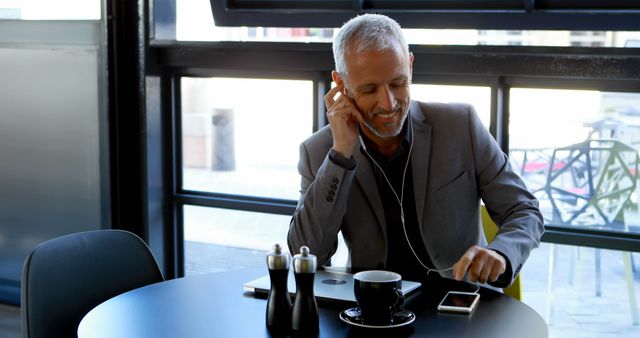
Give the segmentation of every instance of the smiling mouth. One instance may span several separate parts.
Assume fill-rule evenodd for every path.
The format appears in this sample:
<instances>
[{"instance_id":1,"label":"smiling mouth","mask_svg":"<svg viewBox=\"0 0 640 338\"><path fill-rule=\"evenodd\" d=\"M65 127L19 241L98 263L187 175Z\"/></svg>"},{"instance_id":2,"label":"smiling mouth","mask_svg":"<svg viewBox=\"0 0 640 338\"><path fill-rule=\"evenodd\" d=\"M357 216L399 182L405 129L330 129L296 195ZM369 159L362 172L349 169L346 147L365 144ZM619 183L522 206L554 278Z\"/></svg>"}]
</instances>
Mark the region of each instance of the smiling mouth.
<instances>
[{"instance_id":1,"label":"smiling mouth","mask_svg":"<svg viewBox=\"0 0 640 338\"><path fill-rule=\"evenodd\" d=\"M381 113L375 114L379 117L383 119L388 119L392 117L397 113L396 111L392 111L392 112L384 114Z\"/></svg>"}]
</instances>

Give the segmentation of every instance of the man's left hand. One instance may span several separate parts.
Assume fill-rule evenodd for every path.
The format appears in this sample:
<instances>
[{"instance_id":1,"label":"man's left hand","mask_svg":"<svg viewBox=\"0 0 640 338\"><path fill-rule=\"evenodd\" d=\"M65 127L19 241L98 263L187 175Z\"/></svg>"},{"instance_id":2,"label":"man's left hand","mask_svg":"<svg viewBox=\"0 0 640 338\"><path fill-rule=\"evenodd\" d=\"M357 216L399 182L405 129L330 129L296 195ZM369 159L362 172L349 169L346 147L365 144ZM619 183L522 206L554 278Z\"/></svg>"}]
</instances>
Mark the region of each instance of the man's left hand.
<instances>
[{"instance_id":1,"label":"man's left hand","mask_svg":"<svg viewBox=\"0 0 640 338\"><path fill-rule=\"evenodd\" d=\"M506 260L502 255L493 250L475 245L468 249L460 259L454 266L453 272L455 280L462 280L468 270L470 279L473 282L479 281L480 283L495 282L501 274L505 272L506 266Z\"/></svg>"}]
</instances>

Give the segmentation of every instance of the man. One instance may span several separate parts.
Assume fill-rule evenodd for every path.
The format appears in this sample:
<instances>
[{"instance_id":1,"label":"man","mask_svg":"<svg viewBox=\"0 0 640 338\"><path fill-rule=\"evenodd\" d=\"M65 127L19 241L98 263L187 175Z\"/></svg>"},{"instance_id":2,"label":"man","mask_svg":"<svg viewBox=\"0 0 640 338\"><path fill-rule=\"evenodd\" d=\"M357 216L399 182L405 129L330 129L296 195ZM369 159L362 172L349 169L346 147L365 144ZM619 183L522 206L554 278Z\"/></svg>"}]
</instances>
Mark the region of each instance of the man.
<instances>
[{"instance_id":1,"label":"man","mask_svg":"<svg viewBox=\"0 0 640 338\"><path fill-rule=\"evenodd\" d=\"M424 103L409 100L413 59L398 23L385 16L368 14L353 18L341 28L334 41L333 48L336 70L331 73L336 86L327 93L325 99L329 124L301 144L298 169L301 175L301 196L288 232L288 244L293 253L304 244L317 256L319 264L327 264L337 247L337 234L341 230L348 248L351 267L357 269L385 269L400 273L405 279L422 280L431 272L445 277L490 283L500 288L509 285L518 274L531 249L537 247L543 231L543 223L537 201L510 167L508 160L469 105ZM497 238L488 246L479 221L479 203L481 198L484 202L491 216L501 226Z\"/></svg>"}]
</instances>

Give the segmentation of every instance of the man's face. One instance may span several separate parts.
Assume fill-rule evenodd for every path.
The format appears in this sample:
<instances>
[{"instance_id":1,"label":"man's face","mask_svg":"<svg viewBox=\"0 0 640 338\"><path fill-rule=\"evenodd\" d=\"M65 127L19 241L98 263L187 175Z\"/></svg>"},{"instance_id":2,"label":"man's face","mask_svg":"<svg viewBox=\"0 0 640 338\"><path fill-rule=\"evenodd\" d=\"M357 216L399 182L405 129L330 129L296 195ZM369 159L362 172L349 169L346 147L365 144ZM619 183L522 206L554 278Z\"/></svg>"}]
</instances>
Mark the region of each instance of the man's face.
<instances>
[{"instance_id":1,"label":"man's face","mask_svg":"<svg viewBox=\"0 0 640 338\"><path fill-rule=\"evenodd\" d=\"M361 53L349 53L346 58L346 65L348 70L347 79L342 78L347 93L355 102L358 109L362 113L366 128L362 128L363 132L371 139L386 139L394 137L400 134L403 124L407 117L410 98L410 88L412 69L413 55L404 53L403 48L398 47L380 51L369 51Z\"/></svg>"}]
</instances>

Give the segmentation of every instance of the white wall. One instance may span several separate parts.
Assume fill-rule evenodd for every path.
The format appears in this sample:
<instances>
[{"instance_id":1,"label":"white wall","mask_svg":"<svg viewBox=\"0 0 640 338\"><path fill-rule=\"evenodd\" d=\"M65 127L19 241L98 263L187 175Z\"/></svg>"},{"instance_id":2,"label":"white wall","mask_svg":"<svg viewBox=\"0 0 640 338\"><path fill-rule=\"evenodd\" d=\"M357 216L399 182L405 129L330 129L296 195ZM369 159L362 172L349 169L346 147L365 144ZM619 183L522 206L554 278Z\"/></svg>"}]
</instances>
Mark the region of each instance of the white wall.
<instances>
[{"instance_id":1,"label":"white wall","mask_svg":"<svg viewBox=\"0 0 640 338\"><path fill-rule=\"evenodd\" d=\"M47 239L71 232L101 228L107 216L102 212L107 194L102 189L106 163L100 159L107 157L100 151L106 135L101 135L102 78L100 21L52 22L0 21L0 301L3 281L5 286L19 282L23 260L35 245Z\"/></svg>"}]
</instances>

